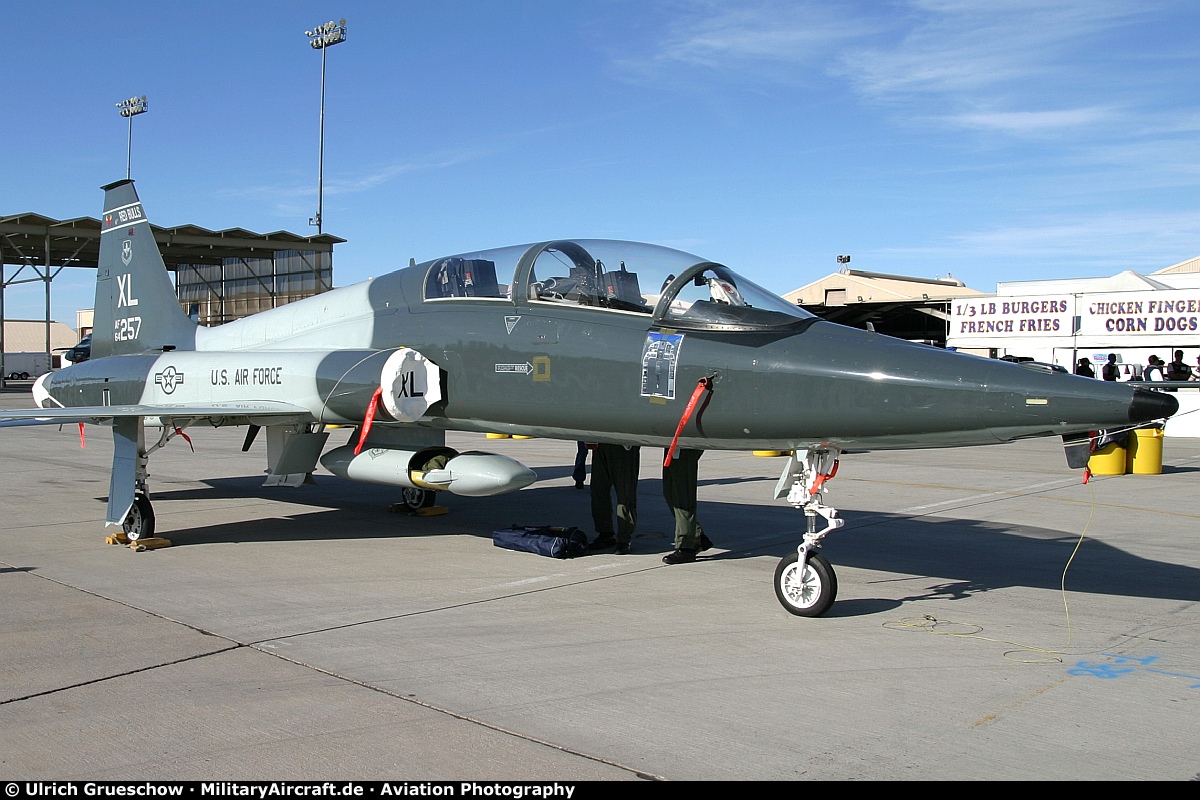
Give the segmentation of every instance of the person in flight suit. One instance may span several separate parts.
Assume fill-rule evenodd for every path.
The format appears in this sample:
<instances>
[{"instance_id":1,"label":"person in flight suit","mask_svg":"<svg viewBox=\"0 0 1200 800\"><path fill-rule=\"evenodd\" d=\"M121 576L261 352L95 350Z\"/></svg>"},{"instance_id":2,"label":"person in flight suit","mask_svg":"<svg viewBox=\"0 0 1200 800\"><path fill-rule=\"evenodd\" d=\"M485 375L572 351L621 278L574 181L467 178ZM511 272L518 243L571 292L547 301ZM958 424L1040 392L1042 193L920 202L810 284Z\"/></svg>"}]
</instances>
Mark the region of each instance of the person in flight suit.
<instances>
[{"instance_id":1,"label":"person in flight suit","mask_svg":"<svg viewBox=\"0 0 1200 800\"><path fill-rule=\"evenodd\" d=\"M580 440L577 444L577 452L572 475L575 484L575 488L582 490L587 476L586 465L589 449L592 449L584 442Z\"/></svg>"},{"instance_id":2,"label":"person in flight suit","mask_svg":"<svg viewBox=\"0 0 1200 800\"><path fill-rule=\"evenodd\" d=\"M614 547L617 554L629 554L631 547L631 542L637 519L637 486L640 461L640 447L599 443L593 452L591 478L591 509L597 536L589 545L589 550L594 551ZM612 494L615 489L617 526L614 534Z\"/></svg>"},{"instance_id":3,"label":"person in flight suit","mask_svg":"<svg viewBox=\"0 0 1200 800\"><path fill-rule=\"evenodd\" d=\"M713 544L704 532L697 517L697 493L698 461L704 451L681 448L677 450L669 466L663 468L663 487L664 497L675 519L675 550L663 557L663 562L670 565L693 562L698 552L709 549Z\"/></svg>"}]
</instances>

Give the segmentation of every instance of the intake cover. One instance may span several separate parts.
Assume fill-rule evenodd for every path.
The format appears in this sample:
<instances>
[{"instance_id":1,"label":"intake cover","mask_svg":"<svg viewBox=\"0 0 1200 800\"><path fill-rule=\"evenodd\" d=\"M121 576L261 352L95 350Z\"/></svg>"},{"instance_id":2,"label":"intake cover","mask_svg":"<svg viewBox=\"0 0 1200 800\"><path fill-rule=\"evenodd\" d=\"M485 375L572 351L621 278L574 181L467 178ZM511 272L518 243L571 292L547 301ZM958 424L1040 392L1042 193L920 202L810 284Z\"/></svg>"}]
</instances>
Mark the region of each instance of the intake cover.
<instances>
[{"instance_id":1,"label":"intake cover","mask_svg":"<svg viewBox=\"0 0 1200 800\"><path fill-rule=\"evenodd\" d=\"M431 405L441 400L440 369L417 351L409 348L400 348L387 359L381 371L382 400L385 408L392 417L401 422L413 422L421 418Z\"/></svg>"}]
</instances>

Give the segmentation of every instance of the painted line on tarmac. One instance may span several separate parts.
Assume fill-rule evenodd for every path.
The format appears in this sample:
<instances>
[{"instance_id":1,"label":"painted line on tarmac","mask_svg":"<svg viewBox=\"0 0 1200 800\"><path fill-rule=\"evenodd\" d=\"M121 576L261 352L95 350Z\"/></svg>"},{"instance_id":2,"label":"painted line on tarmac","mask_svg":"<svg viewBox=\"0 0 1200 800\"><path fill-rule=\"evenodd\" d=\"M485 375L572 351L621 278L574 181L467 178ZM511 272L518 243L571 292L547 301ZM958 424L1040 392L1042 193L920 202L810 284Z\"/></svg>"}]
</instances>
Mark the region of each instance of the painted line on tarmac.
<instances>
[{"instance_id":1,"label":"painted line on tarmac","mask_svg":"<svg viewBox=\"0 0 1200 800\"><path fill-rule=\"evenodd\" d=\"M908 513L961 503L968 503L973 501L1022 494L1036 490L1040 490L1053 487L1064 487L1074 484L1073 480L1069 482L1060 479L1053 481L1036 483L1025 486L971 495L933 503L926 504L899 509L897 513Z\"/></svg>"}]
</instances>

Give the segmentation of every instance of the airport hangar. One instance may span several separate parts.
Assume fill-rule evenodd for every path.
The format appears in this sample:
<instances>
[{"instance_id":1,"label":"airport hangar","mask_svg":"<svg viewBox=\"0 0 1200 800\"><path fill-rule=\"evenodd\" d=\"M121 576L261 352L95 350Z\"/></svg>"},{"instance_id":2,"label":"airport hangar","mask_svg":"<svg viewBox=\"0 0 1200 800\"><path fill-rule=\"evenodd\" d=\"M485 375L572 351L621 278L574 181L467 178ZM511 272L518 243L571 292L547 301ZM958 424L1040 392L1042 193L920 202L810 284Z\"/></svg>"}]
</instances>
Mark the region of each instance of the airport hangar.
<instances>
[{"instance_id":1,"label":"airport hangar","mask_svg":"<svg viewBox=\"0 0 1200 800\"><path fill-rule=\"evenodd\" d=\"M216 325L333 289L333 247L346 240L327 234L304 236L284 231L262 234L239 228L211 230L193 224L167 228L150 225L168 270L175 273L176 290L182 307L205 325ZM61 344L62 335L50 314L52 282L65 268L97 269L102 222L94 217L81 217L62 220L32 213L0 217L0 387L9 371L4 370L3 352L15 353L6 340L5 333L22 342L36 338L35 329L44 329L42 354L53 367L61 366L61 357L52 351L76 343ZM45 320L4 321L4 292L9 286L42 281L45 288ZM91 330L90 311L83 311L77 316L78 340Z\"/></svg>"}]
</instances>

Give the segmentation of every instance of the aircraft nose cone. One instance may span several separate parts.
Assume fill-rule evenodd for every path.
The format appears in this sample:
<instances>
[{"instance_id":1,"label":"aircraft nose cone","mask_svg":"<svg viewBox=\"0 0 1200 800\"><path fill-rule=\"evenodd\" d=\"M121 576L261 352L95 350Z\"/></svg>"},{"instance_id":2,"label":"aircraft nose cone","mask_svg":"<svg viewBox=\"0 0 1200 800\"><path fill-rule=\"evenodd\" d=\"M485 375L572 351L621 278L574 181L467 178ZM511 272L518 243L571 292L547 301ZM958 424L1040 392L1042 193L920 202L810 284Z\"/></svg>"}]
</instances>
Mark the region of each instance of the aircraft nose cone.
<instances>
[{"instance_id":1,"label":"aircraft nose cone","mask_svg":"<svg viewBox=\"0 0 1200 800\"><path fill-rule=\"evenodd\" d=\"M1168 417L1176 413L1179 407L1178 401L1173 395L1151 390L1137 388L1129 407L1129 420L1134 423L1147 422Z\"/></svg>"}]
</instances>

